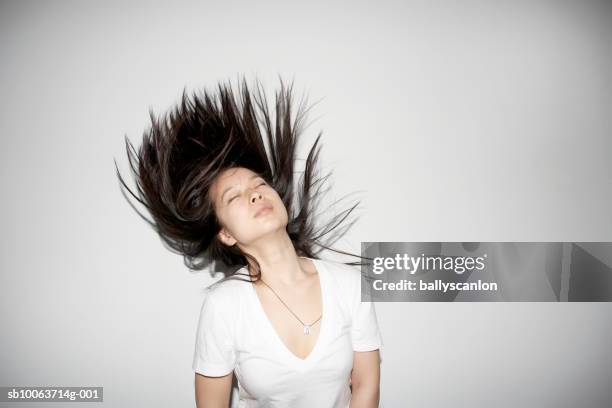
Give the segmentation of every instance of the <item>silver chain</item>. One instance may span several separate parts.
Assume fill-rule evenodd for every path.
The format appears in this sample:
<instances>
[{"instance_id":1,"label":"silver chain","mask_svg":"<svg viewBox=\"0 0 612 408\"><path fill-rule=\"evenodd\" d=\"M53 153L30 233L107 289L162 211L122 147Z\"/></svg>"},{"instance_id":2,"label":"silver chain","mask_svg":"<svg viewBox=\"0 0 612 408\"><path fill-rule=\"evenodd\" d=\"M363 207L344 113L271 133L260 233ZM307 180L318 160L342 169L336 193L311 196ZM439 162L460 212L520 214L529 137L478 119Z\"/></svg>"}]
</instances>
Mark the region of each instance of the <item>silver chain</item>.
<instances>
[{"instance_id":1,"label":"silver chain","mask_svg":"<svg viewBox=\"0 0 612 408\"><path fill-rule=\"evenodd\" d=\"M281 302L290 312L303 326L304 328L304 334L307 334L306 335L310 333L310 327L317 323L322 317L322 315L312 323L310 324L305 324L291 309L271 287L262 279L260 279L262 282L264 284L272 291Z\"/></svg>"}]
</instances>

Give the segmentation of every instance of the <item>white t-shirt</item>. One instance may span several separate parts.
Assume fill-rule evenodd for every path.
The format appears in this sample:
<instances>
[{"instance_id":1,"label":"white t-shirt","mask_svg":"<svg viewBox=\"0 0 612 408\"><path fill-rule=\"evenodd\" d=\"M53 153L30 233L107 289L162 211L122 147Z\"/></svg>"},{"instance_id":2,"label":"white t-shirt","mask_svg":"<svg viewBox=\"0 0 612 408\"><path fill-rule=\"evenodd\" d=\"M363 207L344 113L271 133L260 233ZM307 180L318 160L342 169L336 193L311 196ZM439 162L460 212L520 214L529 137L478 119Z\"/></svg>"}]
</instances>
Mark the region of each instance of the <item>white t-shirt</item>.
<instances>
[{"instance_id":1,"label":"white t-shirt","mask_svg":"<svg viewBox=\"0 0 612 408\"><path fill-rule=\"evenodd\" d=\"M195 372L209 376L224 376L234 371L239 385L239 407L347 408L351 397L349 385L350 374L353 366L353 351L370 351L382 348L382 343L373 302L361 302L361 282L359 269L335 262L311 259L319 274L323 307L319 336L312 352L304 359L300 359L287 348L267 317L251 282L226 280L208 289L201 310L196 338L193 366ZM245 267L238 272L248 273Z\"/></svg>"}]
</instances>

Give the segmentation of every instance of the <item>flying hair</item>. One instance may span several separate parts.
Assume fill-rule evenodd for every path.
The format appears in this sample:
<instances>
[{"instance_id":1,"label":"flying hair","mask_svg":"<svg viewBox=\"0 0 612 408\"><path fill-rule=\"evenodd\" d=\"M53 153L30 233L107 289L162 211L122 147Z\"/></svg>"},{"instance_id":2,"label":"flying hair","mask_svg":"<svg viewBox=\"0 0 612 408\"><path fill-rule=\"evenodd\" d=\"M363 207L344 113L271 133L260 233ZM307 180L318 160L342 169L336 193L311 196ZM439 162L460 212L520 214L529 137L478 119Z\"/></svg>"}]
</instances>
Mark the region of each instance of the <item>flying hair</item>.
<instances>
[{"instance_id":1,"label":"flying hair","mask_svg":"<svg viewBox=\"0 0 612 408\"><path fill-rule=\"evenodd\" d=\"M320 176L319 162L321 131L311 146L301 169L297 169L296 151L308 109L303 100L293 116L293 82L288 87L280 78L280 89L275 94L273 118L261 83L256 80L255 89L250 90L244 77L234 90L231 83L218 82L216 92L205 90L188 93L185 89L179 102L164 114L157 116L150 110L151 125L144 131L141 145L137 150L126 136L125 144L131 172L137 191L130 189L115 164L123 194L134 210L155 230L169 250L183 256L185 265L192 270L202 270L212 262L221 262L230 268L256 265L257 272L242 280L252 281L261 279L261 270L256 259L240 250L237 245L227 246L218 239L217 234L221 228L208 193L215 179L225 170L232 167L245 167L259 174L277 191L287 209L288 217L287 232L299 256L314 258L324 249L351 256L360 257L331 247L357 221L350 215L358 205L358 201L346 209L320 220L322 214L317 212L321 199L328 190L328 179L332 172ZM133 204L130 196L145 207L152 219L148 219ZM358 266L359 262L346 262ZM231 278L241 274L233 272Z\"/></svg>"}]
</instances>

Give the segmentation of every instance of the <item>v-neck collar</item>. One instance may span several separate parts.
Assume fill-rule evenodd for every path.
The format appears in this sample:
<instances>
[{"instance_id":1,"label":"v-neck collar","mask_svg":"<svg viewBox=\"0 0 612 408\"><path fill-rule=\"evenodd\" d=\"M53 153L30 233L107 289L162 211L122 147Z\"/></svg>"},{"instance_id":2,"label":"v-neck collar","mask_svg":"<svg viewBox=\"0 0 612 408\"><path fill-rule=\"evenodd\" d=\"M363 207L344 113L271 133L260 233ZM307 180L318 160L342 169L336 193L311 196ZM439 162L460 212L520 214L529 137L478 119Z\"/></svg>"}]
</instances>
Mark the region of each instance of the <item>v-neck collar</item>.
<instances>
[{"instance_id":1,"label":"v-neck collar","mask_svg":"<svg viewBox=\"0 0 612 408\"><path fill-rule=\"evenodd\" d=\"M285 344L270 321L263 307L253 284L249 282L249 291L253 300L256 305L256 313L263 322L266 327L268 332L288 359L295 364L302 366L307 365L315 359L319 352L323 338L326 332L326 324L329 319L326 315L327 311L327 296L326 289L327 283L324 274L324 267L322 267L318 260L312 258L300 257L311 260L318 274L321 294L322 317L320 322L321 326L319 332L316 342L313 348L305 359L303 359L294 354Z\"/></svg>"}]
</instances>

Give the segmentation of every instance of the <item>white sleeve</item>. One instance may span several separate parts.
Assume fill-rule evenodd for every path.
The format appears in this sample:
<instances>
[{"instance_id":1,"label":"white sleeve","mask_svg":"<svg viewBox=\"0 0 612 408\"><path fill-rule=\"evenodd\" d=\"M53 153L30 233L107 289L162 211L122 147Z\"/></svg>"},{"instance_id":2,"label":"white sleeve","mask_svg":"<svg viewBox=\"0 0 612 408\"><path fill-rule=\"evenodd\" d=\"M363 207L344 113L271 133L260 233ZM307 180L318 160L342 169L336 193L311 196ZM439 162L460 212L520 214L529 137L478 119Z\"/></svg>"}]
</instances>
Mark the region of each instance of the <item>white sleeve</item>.
<instances>
[{"instance_id":1,"label":"white sleeve","mask_svg":"<svg viewBox=\"0 0 612 408\"><path fill-rule=\"evenodd\" d=\"M374 302L361 302L361 273L355 273L353 278L352 293L352 340L353 350L358 352L371 351L381 348L383 344L378 325Z\"/></svg>"},{"instance_id":2,"label":"white sleeve","mask_svg":"<svg viewBox=\"0 0 612 408\"><path fill-rule=\"evenodd\" d=\"M234 369L236 361L232 329L231 325L233 321L228 315L227 307L220 303L218 297L212 296L213 292L209 289L201 309L196 336L195 347L192 369L196 372L203 375L215 377L223 376L231 373Z\"/></svg>"}]
</instances>

